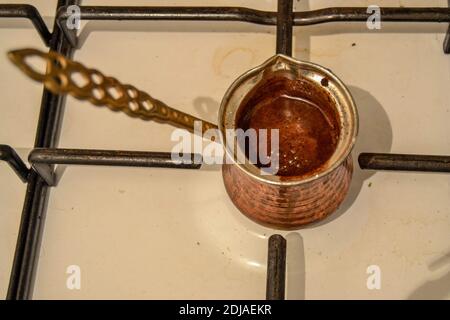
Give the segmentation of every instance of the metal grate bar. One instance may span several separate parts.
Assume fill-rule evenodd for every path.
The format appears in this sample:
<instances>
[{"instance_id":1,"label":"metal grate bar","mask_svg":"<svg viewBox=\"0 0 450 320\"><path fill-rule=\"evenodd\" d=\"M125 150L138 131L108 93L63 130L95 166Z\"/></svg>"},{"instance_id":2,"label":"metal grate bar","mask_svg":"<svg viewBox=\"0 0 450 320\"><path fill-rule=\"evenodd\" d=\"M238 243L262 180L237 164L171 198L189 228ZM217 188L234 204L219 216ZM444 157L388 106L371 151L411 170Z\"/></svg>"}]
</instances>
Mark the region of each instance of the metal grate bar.
<instances>
[{"instance_id":1,"label":"metal grate bar","mask_svg":"<svg viewBox=\"0 0 450 320\"><path fill-rule=\"evenodd\" d=\"M180 162L173 160L172 154L167 152L153 152L131 151L99 150L69 149L45 149L37 148L32 151L29 156L29 160L33 167L40 176L44 178L48 185L53 186L56 184L56 178L53 170L52 165L57 164L111 166L144 167L174 168L179 169L199 169L201 166L201 155L189 154L189 161Z\"/></svg>"},{"instance_id":2,"label":"metal grate bar","mask_svg":"<svg viewBox=\"0 0 450 320\"><path fill-rule=\"evenodd\" d=\"M39 254L40 244L45 216L48 193L48 188L44 180L32 171L29 176L29 181L26 192L14 258L7 295L7 299L19 300L30 299L32 295L34 280ZM60 96L52 94L48 91L44 89L41 104L41 108L35 142L35 147L53 147L57 142L59 134L59 130L62 120L64 98ZM54 29L50 42L50 49L70 57L72 53L72 49L57 26L55 20ZM78 4L77 0L58 0L57 8L71 4Z\"/></svg>"},{"instance_id":3,"label":"metal grate bar","mask_svg":"<svg viewBox=\"0 0 450 320\"><path fill-rule=\"evenodd\" d=\"M444 53L449 54L450 54L450 24L449 27L445 37L444 43L443 45Z\"/></svg>"},{"instance_id":4,"label":"metal grate bar","mask_svg":"<svg viewBox=\"0 0 450 320\"><path fill-rule=\"evenodd\" d=\"M292 55L292 45L293 23L293 0L279 0L278 3L277 29L277 34L276 53L284 54L290 56Z\"/></svg>"},{"instance_id":5,"label":"metal grate bar","mask_svg":"<svg viewBox=\"0 0 450 320\"><path fill-rule=\"evenodd\" d=\"M310 25L332 22L366 22L372 13L367 13L367 7L340 7L336 8L327 8L304 12L294 12L294 26ZM380 10L382 21L393 22L432 22L439 23L450 22L450 9L448 8L435 7L423 8L410 8L381 7Z\"/></svg>"},{"instance_id":6,"label":"metal grate bar","mask_svg":"<svg viewBox=\"0 0 450 320\"><path fill-rule=\"evenodd\" d=\"M0 17L7 18L26 18L30 20L44 42L46 46L49 46L52 35L45 24L41 16L38 11L34 6L26 4L0 4Z\"/></svg>"},{"instance_id":7,"label":"metal grate bar","mask_svg":"<svg viewBox=\"0 0 450 320\"><path fill-rule=\"evenodd\" d=\"M0 160L7 162L17 175L23 182L28 182L28 178L30 171L30 170L18 155L15 151L14 149L7 145L0 145Z\"/></svg>"},{"instance_id":8,"label":"metal grate bar","mask_svg":"<svg viewBox=\"0 0 450 320\"><path fill-rule=\"evenodd\" d=\"M262 11L239 7L139 7L117 6L113 7L99 6L81 6L80 20L177 20L200 21L238 21L266 25L276 25L278 13L274 12ZM366 22L370 15L366 8L350 7L335 7L302 12L293 12L293 26L301 26L332 22L348 22L355 21ZM383 21L400 22L450 22L450 8L380 8ZM57 22L74 48L77 44L76 36L67 28L66 22L70 15L65 8L61 8L57 15Z\"/></svg>"},{"instance_id":9,"label":"metal grate bar","mask_svg":"<svg viewBox=\"0 0 450 320\"><path fill-rule=\"evenodd\" d=\"M285 238L277 234L270 236L268 244L267 278L266 295L266 300L285 300L285 286L286 264L286 242Z\"/></svg>"},{"instance_id":10,"label":"metal grate bar","mask_svg":"<svg viewBox=\"0 0 450 320\"><path fill-rule=\"evenodd\" d=\"M413 155L411 154L396 154L374 153L361 153L358 158L358 161L361 169L384 170L407 171L439 172L450 172L450 156Z\"/></svg>"}]
</instances>

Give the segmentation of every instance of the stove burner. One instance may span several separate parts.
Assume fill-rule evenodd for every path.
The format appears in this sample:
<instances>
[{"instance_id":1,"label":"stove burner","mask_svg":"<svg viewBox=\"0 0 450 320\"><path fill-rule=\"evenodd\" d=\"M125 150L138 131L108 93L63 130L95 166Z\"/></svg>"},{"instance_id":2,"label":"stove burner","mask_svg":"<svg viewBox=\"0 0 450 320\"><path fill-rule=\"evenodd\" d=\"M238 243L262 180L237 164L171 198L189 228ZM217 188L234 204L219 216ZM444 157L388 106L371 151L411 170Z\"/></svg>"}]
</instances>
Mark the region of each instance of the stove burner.
<instances>
[{"instance_id":1,"label":"stove burner","mask_svg":"<svg viewBox=\"0 0 450 320\"><path fill-rule=\"evenodd\" d=\"M41 103L41 111L36 136L35 149L31 156L32 169L28 168L10 146L0 145L0 159L8 163L27 186L17 244L8 290L7 299L31 299L35 273L37 265L45 211L50 179L54 174L52 165L60 163L96 165L151 166L180 167L165 160L165 156L148 153L139 153L118 151L79 150L55 149L62 121L62 110L65 100L45 89ZM292 0L278 0L278 12L265 12L247 8L225 7L128 7L82 6L80 19L85 20L169 20L242 21L252 23L277 26L277 53L291 55L292 47L292 26L303 26L331 22L366 21L369 15L364 8L328 8L305 12L293 12ZM36 8L30 5L0 4L0 18L26 18L31 21L45 44L52 50L70 58L78 44L76 32L68 29L66 22L69 17L66 8L71 5L79 5L79 0L58 0L52 34L48 29ZM361 169L450 172L450 156L404 155L376 154L362 153L359 158ZM284 239L279 235L269 238L269 255L267 285L267 299L284 299L285 245ZM403 22L433 22L437 23L450 22L450 8L381 8L381 14L384 21ZM443 45L445 53L450 53L450 27Z\"/></svg>"}]
</instances>

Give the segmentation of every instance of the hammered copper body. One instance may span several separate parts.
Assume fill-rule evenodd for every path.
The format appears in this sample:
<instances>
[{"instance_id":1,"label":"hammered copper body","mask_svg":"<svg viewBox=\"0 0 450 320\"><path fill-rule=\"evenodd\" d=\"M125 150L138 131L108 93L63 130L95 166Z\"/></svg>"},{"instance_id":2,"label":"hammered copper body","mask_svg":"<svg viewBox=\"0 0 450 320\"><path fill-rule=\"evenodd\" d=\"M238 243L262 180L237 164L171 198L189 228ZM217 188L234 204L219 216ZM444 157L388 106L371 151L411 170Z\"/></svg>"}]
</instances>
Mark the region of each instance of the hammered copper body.
<instances>
[{"instance_id":1,"label":"hammered copper body","mask_svg":"<svg viewBox=\"0 0 450 320\"><path fill-rule=\"evenodd\" d=\"M330 71L318 65L300 61L282 55L278 55L273 57L260 66L247 72L235 81L224 96L219 113L219 129L226 138L225 130L236 128L239 122L238 116L241 103L249 92L265 79L276 74L294 79L303 79L314 85L325 94L329 95L330 100L335 109L340 126L340 131L337 146L332 156L316 171L297 177L283 177L275 175L263 175L258 167L247 161L243 163L236 159L242 159L243 152L236 141L230 144L225 142L226 156L232 160L222 166L224 184L230 198L238 209L250 219L260 224L277 229L297 229L303 225L317 221L326 217L335 211L343 201L348 191L353 171L352 159L350 153L356 140L358 125L358 119L356 109L352 97L342 82Z\"/></svg>"},{"instance_id":2,"label":"hammered copper body","mask_svg":"<svg viewBox=\"0 0 450 320\"><path fill-rule=\"evenodd\" d=\"M226 164L222 166L223 179L228 195L239 210L252 220L263 225L274 228L286 230L297 229L303 225L323 219L336 210L344 199L348 191L353 171L353 166L351 156L349 156L344 163L329 174L305 184L290 186L280 186L261 183L252 178L234 165Z\"/></svg>"}]
</instances>

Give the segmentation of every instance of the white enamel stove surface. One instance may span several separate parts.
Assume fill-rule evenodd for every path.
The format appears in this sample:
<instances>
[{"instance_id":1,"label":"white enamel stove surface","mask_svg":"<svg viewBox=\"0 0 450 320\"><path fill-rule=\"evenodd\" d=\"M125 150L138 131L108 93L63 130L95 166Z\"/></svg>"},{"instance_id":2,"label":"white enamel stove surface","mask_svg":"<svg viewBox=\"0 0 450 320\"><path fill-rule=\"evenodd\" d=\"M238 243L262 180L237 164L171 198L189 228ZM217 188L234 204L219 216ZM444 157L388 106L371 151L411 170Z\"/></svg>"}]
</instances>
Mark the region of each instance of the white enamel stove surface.
<instances>
[{"instance_id":1,"label":"white enamel stove surface","mask_svg":"<svg viewBox=\"0 0 450 320\"><path fill-rule=\"evenodd\" d=\"M238 298L263 299L265 295L267 239L274 231L254 224L241 215L227 197L219 170L215 168L201 171L70 166L64 172L58 187L51 190L33 298L140 298ZM295 299L342 298L398 299L413 298L450 298L450 175L361 171L357 165L350 193L341 209L324 223L288 234L288 268L287 297ZM443 55L442 44L447 25L419 24L383 24L382 31L370 31L359 23L321 25L294 29L294 56L327 66L346 83L354 96L360 113L360 135L355 151L434 154L450 154L450 56ZM237 76L267 59L275 52L275 29L242 23L174 22L90 22L82 26L83 47L74 54L76 59L145 90L169 104L213 122L225 90ZM25 159L33 144L42 90L40 85L29 80L12 67L4 53L12 48L29 47L44 48L30 21L1 19L0 24L0 91L2 98L0 125L0 143L13 145ZM170 151L172 127L133 119L68 98L59 147L160 151ZM0 166L0 295L6 295L25 189L26 188L3 162ZM365 6L376 3L382 6L446 6L448 1L296 1L297 11L334 6ZM84 5L208 5L206 1L86 1ZM220 1L208 2L215 5L246 6L264 10L276 10L276 1ZM70 264L81 267L81 290L68 290L66 269ZM381 268L381 290L368 290L366 268L375 264ZM28 1L36 6L51 27L56 1Z\"/></svg>"}]
</instances>

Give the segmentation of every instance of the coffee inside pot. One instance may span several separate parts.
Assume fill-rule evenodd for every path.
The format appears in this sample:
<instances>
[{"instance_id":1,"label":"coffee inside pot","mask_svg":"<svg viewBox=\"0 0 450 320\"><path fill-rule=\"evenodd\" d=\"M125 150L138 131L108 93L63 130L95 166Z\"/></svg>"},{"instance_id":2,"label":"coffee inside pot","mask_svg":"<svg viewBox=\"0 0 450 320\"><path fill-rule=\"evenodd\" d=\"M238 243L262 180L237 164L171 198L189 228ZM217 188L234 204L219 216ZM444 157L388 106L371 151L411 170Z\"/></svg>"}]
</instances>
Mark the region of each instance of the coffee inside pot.
<instances>
[{"instance_id":1,"label":"coffee inside pot","mask_svg":"<svg viewBox=\"0 0 450 320\"><path fill-rule=\"evenodd\" d=\"M336 148L339 139L340 127L338 116L329 94L324 89L329 83L325 80L321 82L322 88L305 78L292 79L281 71L262 79L245 97L240 104L237 115L237 121L238 127L244 130L255 129L258 138L257 149L260 145L259 133L261 129L267 129L267 137L272 137L270 131L274 129L279 129L278 148L278 166L276 174L284 179L312 174L320 169L332 155ZM255 146L250 144L247 138L240 147L244 149L248 159L249 154ZM271 139L267 138L267 156L271 154L272 150ZM269 167L271 162L262 164L258 157L257 167Z\"/></svg>"}]
</instances>

